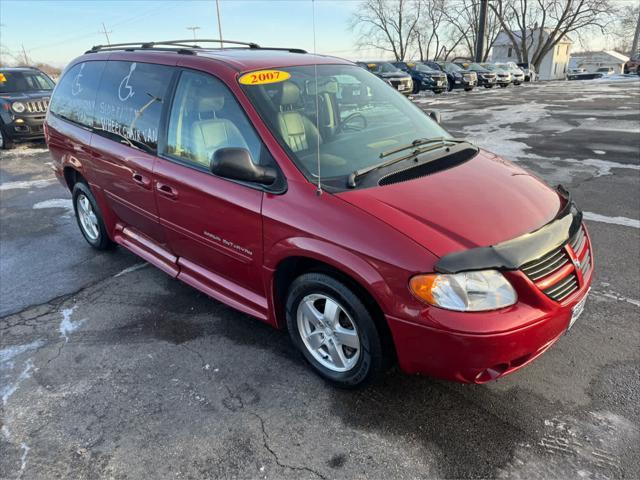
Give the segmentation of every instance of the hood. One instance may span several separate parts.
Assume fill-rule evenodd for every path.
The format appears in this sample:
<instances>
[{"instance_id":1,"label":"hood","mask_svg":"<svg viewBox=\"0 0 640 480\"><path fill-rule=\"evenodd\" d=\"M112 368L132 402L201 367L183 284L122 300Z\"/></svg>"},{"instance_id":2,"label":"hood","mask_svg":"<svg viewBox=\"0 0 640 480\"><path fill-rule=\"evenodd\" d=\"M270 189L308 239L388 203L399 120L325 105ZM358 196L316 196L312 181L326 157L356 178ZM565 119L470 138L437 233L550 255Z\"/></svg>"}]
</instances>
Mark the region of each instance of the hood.
<instances>
[{"instance_id":1,"label":"hood","mask_svg":"<svg viewBox=\"0 0 640 480\"><path fill-rule=\"evenodd\" d=\"M481 150L474 158L459 166L423 177L391 185L341 192L339 197L376 217L410 237L434 254L440 257L455 251L496 244L538 229L555 218L564 201L556 192L535 176L499 157Z\"/></svg>"},{"instance_id":2,"label":"hood","mask_svg":"<svg viewBox=\"0 0 640 480\"><path fill-rule=\"evenodd\" d=\"M400 71L396 72L392 72L378 73L377 75L382 78L409 78L410 76L408 73Z\"/></svg>"},{"instance_id":3,"label":"hood","mask_svg":"<svg viewBox=\"0 0 640 480\"><path fill-rule=\"evenodd\" d=\"M41 91L20 92L0 93L0 99L4 100L17 101L25 101L39 99L43 98L47 98L51 96L53 92L52 90L39 90Z\"/></svg>"}]
</instances>

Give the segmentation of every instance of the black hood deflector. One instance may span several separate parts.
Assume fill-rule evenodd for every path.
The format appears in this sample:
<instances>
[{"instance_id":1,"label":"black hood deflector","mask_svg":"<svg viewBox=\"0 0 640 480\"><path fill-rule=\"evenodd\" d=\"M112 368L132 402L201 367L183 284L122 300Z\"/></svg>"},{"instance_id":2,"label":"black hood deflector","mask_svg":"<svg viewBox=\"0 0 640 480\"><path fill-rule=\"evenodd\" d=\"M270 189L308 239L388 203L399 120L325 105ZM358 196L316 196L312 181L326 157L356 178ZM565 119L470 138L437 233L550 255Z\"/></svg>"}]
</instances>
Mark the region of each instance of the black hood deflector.
<instances>
[{"instance_id":1,"label":"black hood deflector","mask_svg":"<svg viewBox=\"0 0 640 480\"><path fill-rule=\"evenodd\" d=\"M540 257L546 253L565 244L578 230L582 222L582 214L571 200L569 192L559 184L557 190L561 197L565 200L565 204L552 221L535 231L507 241L491 246L474 248L445 255L437 263L434 269L438 272L451 274L466 271L474 271L488 269L513 270L519 269L523 264Z\"/></svg>"}]
</instances>

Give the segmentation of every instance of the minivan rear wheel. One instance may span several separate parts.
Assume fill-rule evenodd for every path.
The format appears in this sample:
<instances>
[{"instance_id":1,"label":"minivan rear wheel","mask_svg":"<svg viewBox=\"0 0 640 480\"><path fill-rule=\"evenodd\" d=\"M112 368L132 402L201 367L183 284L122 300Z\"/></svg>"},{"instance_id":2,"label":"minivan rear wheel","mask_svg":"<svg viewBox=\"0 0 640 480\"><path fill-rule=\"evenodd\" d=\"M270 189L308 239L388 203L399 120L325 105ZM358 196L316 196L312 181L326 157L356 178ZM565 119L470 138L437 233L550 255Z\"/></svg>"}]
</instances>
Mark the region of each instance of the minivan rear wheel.
<instances>
[{"instance_id":1,"label":"minivan rear wheel","mask_svg":"<svg viewBox=\"0 0 640 480\"><path fill-rule=\"evenodd\" d=\"M343 388L355 388L367 383L377 377L383 370L383 350L381 340L373 318L361 300L347 285L328 275L321 273L307 273L297 278L290 287L286 304L287 325L292 341L307 361L320 376L337 386Z\"/></svg>"},{"instance_id":2,"label":"minivan rear wheel","mask_svg":"<svg viewBox=\"0 0 640 480\"><path fill-rule=\"evenodd\" d=\"M105 250L112 247L113 243L109 238L101 214L94 197L88 185L82 182L77 182L73 188L73 203L76 219L79 227L86 241L94 248L100 250Z\"/></svg>"}]
</instances>

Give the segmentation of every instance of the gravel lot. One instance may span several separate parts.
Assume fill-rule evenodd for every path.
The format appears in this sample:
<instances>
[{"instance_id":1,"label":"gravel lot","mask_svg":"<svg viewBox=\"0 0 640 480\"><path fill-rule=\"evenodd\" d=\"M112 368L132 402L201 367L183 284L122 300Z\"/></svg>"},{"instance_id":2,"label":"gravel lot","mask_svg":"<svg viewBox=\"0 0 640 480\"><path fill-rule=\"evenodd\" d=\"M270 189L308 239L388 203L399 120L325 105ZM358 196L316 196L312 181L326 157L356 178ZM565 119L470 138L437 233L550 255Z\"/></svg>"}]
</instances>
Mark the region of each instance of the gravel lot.
<instances>
[{"instance_id":1,"label":"gravel lot","mask_svg":"<svg viewBox=\"0 0 640 480\"><path fill-rule=\"evenodd\" d=\"M31 145L0 153L0 391L1 397L0 478L368 478L613 478L636 478L640 475L639 434L640 398L640 80L560 82L416 98L420 107L440 109L447 129L531 169L551 183L567 185L585 213L594 244L597 273L585 312L571 332L536 362L514 375L484 386L459 385L390 372L381 383L357 392L336 391L310 372L290 345L287 335L235 311L170 278L120 248L110 253L96 253L83 241L73 218L69 193L53 179L44 145Z\"/></svg>"}]
</instances>

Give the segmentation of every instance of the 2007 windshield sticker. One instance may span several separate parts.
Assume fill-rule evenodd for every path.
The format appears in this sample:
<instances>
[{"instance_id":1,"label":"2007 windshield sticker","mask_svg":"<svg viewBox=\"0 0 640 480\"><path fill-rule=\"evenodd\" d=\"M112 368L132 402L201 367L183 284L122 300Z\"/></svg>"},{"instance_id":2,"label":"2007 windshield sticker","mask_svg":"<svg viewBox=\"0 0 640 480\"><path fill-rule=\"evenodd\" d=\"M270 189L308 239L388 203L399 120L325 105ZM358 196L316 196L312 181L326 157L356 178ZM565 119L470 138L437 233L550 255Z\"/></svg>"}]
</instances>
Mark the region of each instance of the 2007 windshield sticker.
<instances>
[{"instance_id":1,"label":"2007 windshield sticker","mask_svg":"<svg viewBox=\"0 0 640 480\"><path fill-rule=\"evenodd\" d=\"M279 70L261 70L244 74L239 78L239 82L244 85L258 85L282 82L289 79L291 76L288 72Z\"/></svg>"}]
</instances>

